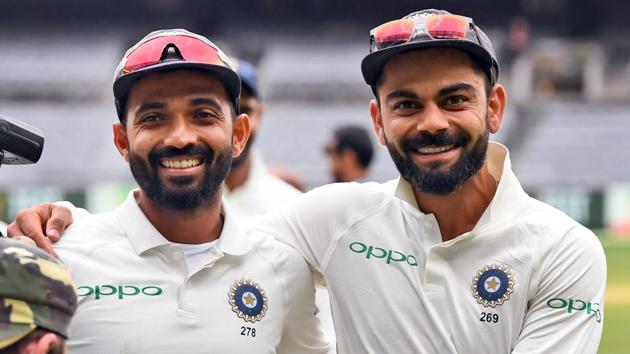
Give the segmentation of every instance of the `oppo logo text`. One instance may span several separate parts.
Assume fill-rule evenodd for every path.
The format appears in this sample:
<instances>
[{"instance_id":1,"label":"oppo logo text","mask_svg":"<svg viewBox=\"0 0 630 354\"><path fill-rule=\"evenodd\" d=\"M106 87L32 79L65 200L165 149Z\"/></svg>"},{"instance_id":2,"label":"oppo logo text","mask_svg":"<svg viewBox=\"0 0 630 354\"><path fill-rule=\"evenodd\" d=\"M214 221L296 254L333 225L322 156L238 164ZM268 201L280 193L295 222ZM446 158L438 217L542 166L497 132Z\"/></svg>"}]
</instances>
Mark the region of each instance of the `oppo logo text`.
<instances>
[{"instance_id":1,"label":"oppo logo text","mask_svg":"<svg viewBox=\"0 0 630 354\"><path fill-rule=\"evenodd\" d=\"M95 286L81 286L77 288L77 295L81 297L92 296L97 300L107 296L115 296L120 300L121 300L129 296L159 296L164 292L160 287L152 286L139 287L130 285L97 285Z\"/></svg>"},{"instance_id":2,"label":"oppo logo text","mask_svg":"<svg viewBox=\"0 0 630 354\"><path fill-rule=\"evenodd\" d=\"M349 249L353 252L358 254L365 255L365 259L379 259L384 260L386 264L399 263L405 263L411 266L418 267L417 260L414 255L406 255L401 252L393 250L388 250L380 247L369 245L359 242L354 242L349 245Z\"/></svg>"},{"instance_id":3,"label":"oppo logo text","mask_svg":"<svg viewBox=\"0 0 630 354\"><path fill-rule=\"evenodd\" d=\"M553 298L546 302L547 306L553 309L566 309L566 312L570 314L575 312L579 312L583 311L586 315L590 315L594 314L596 318L597 322L601 322L602 316L601 317L600 304L596 303L587 302L582 300L575 299Z\"/></svg>"}]
</instances>

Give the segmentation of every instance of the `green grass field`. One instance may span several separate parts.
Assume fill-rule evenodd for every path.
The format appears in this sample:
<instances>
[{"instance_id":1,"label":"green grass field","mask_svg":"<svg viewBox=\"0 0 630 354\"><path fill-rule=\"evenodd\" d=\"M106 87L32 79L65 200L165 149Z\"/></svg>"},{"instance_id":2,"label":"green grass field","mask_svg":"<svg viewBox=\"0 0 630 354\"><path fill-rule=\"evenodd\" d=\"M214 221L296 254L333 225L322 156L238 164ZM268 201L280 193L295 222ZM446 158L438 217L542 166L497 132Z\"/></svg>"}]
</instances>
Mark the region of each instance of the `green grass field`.
<instances>
[{"instance_id":1,"label":"green grass field","mask_svg":"<svg viewBox=\"0 0 630 354\"><path fill-rule=\"evenodd\" d=\"M606 296L604 330L599 352L601 354L613 354L630 353L630 240L627 239L623 240L603 236L602 240L607 258L608 268L608 278Z\"/></svg>"}]
</instances>

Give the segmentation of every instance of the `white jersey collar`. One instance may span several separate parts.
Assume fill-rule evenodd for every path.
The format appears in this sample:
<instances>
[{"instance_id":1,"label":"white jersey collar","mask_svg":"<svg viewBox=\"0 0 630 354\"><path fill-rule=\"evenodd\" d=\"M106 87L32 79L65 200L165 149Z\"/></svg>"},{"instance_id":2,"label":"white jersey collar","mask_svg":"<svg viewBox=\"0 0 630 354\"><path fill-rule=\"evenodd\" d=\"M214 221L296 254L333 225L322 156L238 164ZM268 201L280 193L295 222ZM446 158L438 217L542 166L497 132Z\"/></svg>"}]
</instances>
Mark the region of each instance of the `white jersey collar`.
<instances>
[{"instance_id":1,"label":"white jersey collar","mask_svg":"<svg viewBox=\"0 0 630 354\"><path fill-rule=\"evenodd\" d=\"M517 209L513 207L506 208L505 205L515 206L518 201L527 196L519 182L511 169L511 162L508 149L504 145L494 142L490 142L488 148L487 156L489 169L494 178L499 182L496 193L489 206L482 215L479 221L473 230L479 228L488 223L494 223L503 220L508 220L513 216ZM395 192L396 197L411 205L422 214L419 210L411 184L400 176Z\"/></svg>"},{"instance_id":2,"label":"white jersey collar","mask_svg":"<svg viewBox=\"0 0 630 354\"><path fill-rule=\"evenodd\" d=\"M126 200L115 210L115 214L119 221L136 253L139 255L146 251L154 248L172 244L154 227L142 211L136 201L134 194L138 189L129 192ZM224 216L224 222L222 230L216 246L219 251L232 255L239 256L248 253L252 247L245 233L241 231L233 217L226 209L225 203L221 203Z\"/></svg>"}]
</instances>

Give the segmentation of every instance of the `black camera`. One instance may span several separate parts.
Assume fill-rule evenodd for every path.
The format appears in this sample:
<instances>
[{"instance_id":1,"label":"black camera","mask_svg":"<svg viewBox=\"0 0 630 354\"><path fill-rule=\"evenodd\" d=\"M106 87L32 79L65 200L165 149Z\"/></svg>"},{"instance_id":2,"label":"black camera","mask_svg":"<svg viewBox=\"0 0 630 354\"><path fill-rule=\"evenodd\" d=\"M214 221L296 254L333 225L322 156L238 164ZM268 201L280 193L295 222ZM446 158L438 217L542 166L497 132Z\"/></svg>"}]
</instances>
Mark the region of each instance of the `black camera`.
<instances>
[{"instance_id":1,"label":"black camera","mask_svg":"<svg viewBox=\"0 0 630 354\"><path fill-rule=\"evenodd\" d=\"M0 164L11 165L31 164L37 162L41 156L43 149L44 141L44 137L41 131L37 128L12 118L0 114Z\"/></svg>"}]
</instances>

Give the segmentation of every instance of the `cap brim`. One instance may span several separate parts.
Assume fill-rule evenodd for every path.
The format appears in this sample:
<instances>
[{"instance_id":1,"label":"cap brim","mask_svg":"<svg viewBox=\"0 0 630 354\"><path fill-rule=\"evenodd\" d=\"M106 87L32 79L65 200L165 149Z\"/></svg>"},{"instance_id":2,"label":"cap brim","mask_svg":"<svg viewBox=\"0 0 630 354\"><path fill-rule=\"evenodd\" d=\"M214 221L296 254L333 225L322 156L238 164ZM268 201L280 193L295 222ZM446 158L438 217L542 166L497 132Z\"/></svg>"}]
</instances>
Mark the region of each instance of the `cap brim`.
<instances>
[{"instance_id":1,"label":"cap brim","mask_svg":"<svg viewBox=\"0 0 630 354\"><path fill-rule=\"evenodd\" d=\"M140 69L129 74L122 76L113 83L114 98L119 99L126 97L133 84L142 77L151 73L182 69L192 69L207 72L217 77L224 85L231 100L237 104L240 93L241 82L239 77L232 69L218 65L211 65L204 63L181 61L168 61Z\"/></svg>"},{"instance_id":2,"label":"cap brim","mask_svg":"<svg viewBox=\"0 0 630 354\"><path fill-rule=\"evenodd\" d=\"M493 65L493 59L484 49L477 44L466 40L453 40L448 39L444 40L436 40L420 42L411 42L406 44L388 48L368 54L362 61L361 68L365 82L370 85L375 85L386 62L394 56L412 50L434 48L450 48L459 49L469 54L481 63L487 62L488 76L493 75L490 71Z\"/></svg>"},{"instance_id":3,"label":"cap brim","mask_svg":"<svg viewBox=\"0 0 630 354\"><path fill-rule=\"evenodd\" d=\"M33 331L37 326L33 324L14 324L0 323L0 349L8 347L17 342L21 339L25 337Z\"/></svg>"}]
</instances>

